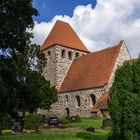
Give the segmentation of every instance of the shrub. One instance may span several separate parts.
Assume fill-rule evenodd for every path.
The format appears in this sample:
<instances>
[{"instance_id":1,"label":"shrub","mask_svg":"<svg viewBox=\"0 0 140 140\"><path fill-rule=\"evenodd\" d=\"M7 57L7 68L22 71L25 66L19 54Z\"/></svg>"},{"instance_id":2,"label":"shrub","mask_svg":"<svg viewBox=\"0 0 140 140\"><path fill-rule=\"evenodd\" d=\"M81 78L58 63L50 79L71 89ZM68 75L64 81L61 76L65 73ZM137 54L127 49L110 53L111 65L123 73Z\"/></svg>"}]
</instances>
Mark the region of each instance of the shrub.
<instances>
[{"instance_id":1,"label":"shrub","mask_svg":"<svg viewBox=\"0 0 140 140\"><path fill-rule=\"evenodd\" d=\"M14 131L9 129L4 129L6 130L2 130L1 134L2 132L2 135L14 134Z\"/></svg>"},{"instance_id":2,"label":"shrub","mask_svg":"<svg viewBox=\"0 0 140 140\"><path fill-rule=\"evenodd\" d=\"M74 116L76 117L76 122L81 122L81 119L79 115Z\"/></svg>"},{"instance_id":3,"label":"shrub","mask_svg":"<svg viewBox=\"0 0 140 140\"><path fill-rule=\"evenodd\" d=\"M75 115L77 116L71 116L70 121L73 122L81 122L81 119L79 115Z\"/></svg>"},{"instance_id":4,"label":"shrub","mask_svg":"<svg viewBox=\"0 0 140 140\"><path fill-rule=\"evenodd\" d=\"M65 119L70 120L71 118L69 115L65 117Z\"/></svg>"},{"instance_id":5,"label":"shrub","mask_svg":"<svg viewBox=\"0 0 140 140\"><path fill-rule=\"evenodd\" d=\"M10 126L11 116L9 114L5 113L1 113L0 116L0 132L1 134L2 130L7 129L11 128L8 126Z\"/></svg>"},{"instance_id":6,"label":"shrub","mask_svg":"<svg viewBox=\"0 0 140 140\"><path fill-rule=\"evenodd\" d=\"M84 139L85 140L107 140L108 138L108 133L97 133L83 132L79 132L78 134L77 132L77 137L80 138Z\"/></svg>"},{"instance_id":7,"label":"shrub","mask_svg":"<svg viewBox=\"0 0 140 140\"><path fill-rule=\"evenodd\" d=\"M70 120L66 119L60 119L59 122L61 124L69 124L70 122Z\"/></svg>"},{"instance_id":8,"label":"shrub","mask_svg":"<svg viewBox=\"0 0 140 140\"><path fill-rule=\"evenodd\" d=\"M29 130L35 130L37 132L39 128L39 120L38 116L33 114L30 114L26 116L24 122L24 129Z\"/></svg>"}]
</instances>

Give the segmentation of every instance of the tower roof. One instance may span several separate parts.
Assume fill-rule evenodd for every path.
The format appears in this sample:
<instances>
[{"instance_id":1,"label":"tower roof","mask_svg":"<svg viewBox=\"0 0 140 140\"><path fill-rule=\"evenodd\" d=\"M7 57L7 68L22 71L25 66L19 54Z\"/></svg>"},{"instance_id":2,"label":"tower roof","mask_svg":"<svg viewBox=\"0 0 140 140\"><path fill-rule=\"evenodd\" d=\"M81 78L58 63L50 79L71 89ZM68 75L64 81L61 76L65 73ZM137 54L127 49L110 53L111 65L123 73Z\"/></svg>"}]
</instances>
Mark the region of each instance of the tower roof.
<instances>
[{"instance_id":1,"label":"tower roof","mask_svg":"<svg viewBox=\"0 0 140 140\"><path fill-rule=\"evenodd\" d=\"M89 52L78 36L69 24L65 22L58 20L57 20L55 24L50 33L41 47L40 50L43 50L50 47L54 45L60 45L65 47L74 49L86 52Z\"/></svg>"},{"instance_id":2,"label":"tower roof","mask_svg":"<svg viewBox=\"0 0 140 140\"><path fill-rule=\"evenodd\" d=\"M60 93L73 91L80 90L89 89L94 88L101 87L107 84L111 75L112 71L121 48L123 44L123 41L119 41L121 42L117 45L113 47L102 50L97 52L91 53L87 55L80 57L74 60L69 69L65 78L64 79L62 84L59 90Z\"/></svg>"}]
</instances>

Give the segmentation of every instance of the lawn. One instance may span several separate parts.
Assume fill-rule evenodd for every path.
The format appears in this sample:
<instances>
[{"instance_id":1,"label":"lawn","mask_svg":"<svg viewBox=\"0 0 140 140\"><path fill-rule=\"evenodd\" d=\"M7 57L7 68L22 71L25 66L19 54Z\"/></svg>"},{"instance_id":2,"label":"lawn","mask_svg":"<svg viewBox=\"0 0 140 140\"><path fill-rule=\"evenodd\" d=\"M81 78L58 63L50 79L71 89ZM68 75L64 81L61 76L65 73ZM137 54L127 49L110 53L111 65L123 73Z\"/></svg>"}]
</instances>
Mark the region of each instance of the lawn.
<instances>
[{"instance_id":1,"label":"lawn","mask_svg":"<svg viewBox=\"0 0 140 140\"><path fill-rule=\"evenodd\" d=\"M69 126L74 127L79 127L84 129L88 127L101 128L102 126L102 119L98 119L88 118L82 118L82 122L73 123L69 124Z\"/></svg>"},{"instance_id":2,"label":"lawn","mask_svg":"<svg viewBox=\"0 0 140 140\"><path fill-rule=\"evenodd\" d=\"M97 130L97 132L104 133L109 131L103 131L100 129L97 128L99 128L101 128L102 124L102 120L100 119L83 118L82 118L82 122L74 123L69 124L70 127L72 127L72 129L65 130L49 131L50 132L46 131L44 134L44 132L41 134L24 135L20 136L0 136L0 140L83 140L78 138L76 136L77 132L86 130L87 127L93 127L98 129Z\"/></svg>"},{"instance_id":3,"label":"lawn","mask_svg":"<svg viewBox=\"0 0 140 140\"><path fill-rule=\"evenodd\" d=\"M66 132L59 131L57 132L49 132L42 134L35 134L23 136L0 136L0 140L82 140L76 137L76 132L70 132L64 131Z\"/></svg>"}]
</instances>

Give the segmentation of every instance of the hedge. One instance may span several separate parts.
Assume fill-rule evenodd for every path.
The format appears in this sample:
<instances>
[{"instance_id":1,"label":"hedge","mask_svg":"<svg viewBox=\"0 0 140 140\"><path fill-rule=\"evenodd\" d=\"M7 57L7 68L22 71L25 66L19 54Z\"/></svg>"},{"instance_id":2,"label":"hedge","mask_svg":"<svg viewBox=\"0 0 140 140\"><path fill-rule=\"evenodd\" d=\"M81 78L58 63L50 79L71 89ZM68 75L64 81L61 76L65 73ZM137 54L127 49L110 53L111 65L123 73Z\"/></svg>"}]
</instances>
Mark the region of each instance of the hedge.
<instances>
[{"instance_id":1,"label":"hedge","mask_svg":"<svg viewBox=\"0 0 140 140\"><path fill-rule=\"evenodd\" d=\"M77 137L80 138L84 139L85 140L108 140L109 133L105 132L107 133L103 132L104 133L98 132L94 133L88 132L79 132L78 134L77 132Z\"/></svg>"}]
</instances>

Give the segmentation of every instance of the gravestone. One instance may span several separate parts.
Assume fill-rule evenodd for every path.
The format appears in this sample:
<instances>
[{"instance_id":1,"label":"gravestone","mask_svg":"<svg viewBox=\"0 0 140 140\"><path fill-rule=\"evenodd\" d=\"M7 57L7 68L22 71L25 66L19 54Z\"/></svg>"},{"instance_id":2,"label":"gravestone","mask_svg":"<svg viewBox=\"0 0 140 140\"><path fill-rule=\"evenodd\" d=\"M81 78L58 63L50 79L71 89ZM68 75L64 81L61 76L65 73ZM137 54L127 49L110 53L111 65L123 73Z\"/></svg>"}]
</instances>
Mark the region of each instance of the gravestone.
<instances>
[{"instance_id":1,"label":"gravestone","mask_svg":"<svg viewBox=\"0 0 140 140\"><path fill-rule=\"evenodd\" d=\"M72 121L70 122L76 122L76 116L71 116L70 120Z\"/></svg>"},{"instance_id":2,"label":"gravestone","mask_svg":"<svg viewBox=\"0 0 140 140\"><path fill-rule=\"evenodd\" d=\"M23 129L23 125L24 123L23 118L19 117L20 118L12 119L11 121L11 125L10 126L13 131L21 132Z\"/></svg>"},{"instance_id":3,"label":"gravestone","mask_svg":"<svg viewBox=\"0 0 140 140\"><path fill-rule=\"evenodd\" d=\"M95 132L95 128L91 127L89 127L85 130L88 132L96 133Z\"/></svg>"},{"instance_id":4,"label":"gravestone","mask_svg":"<svg viewBox=\"0 0 140 140\"><path fill-rule=\"evenodd\" d=\"M48 125L51 126L57 126L58 124L58 118L56 117L49 117L48 120Z\"/></svg>"},{"instance_id":5,"label":"gravestone","mask_svg":"<svg viewBox=\"0 0 140 140\"><path fill-rule=\"evenodd\" d=\"M45 115L39 114L38 113L39 122L42 123L47 123L47 119Z\"/></svg>"}]
</instances>

